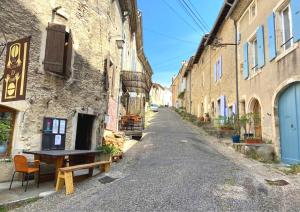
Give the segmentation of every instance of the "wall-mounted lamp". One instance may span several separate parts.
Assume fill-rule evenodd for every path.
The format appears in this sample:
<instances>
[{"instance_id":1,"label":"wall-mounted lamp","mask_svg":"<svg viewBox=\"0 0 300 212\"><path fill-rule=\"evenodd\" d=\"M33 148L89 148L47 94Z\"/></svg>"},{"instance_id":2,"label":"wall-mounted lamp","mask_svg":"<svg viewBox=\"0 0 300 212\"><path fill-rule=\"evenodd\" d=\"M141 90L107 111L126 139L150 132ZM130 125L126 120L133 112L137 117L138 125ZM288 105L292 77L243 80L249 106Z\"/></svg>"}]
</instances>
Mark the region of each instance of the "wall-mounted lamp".
<instances>
[{"instance_id":1,"label":"wall-mounted lamp","mask_svg":"<svg viewBox=\"0 0 300 212\"><path fill-rule=\"evenodd\" d=\"M123 39L119 39L121 40L116 40L116 42L118 49L123 49L125 42Z\"/></svg>"}]
</instances>

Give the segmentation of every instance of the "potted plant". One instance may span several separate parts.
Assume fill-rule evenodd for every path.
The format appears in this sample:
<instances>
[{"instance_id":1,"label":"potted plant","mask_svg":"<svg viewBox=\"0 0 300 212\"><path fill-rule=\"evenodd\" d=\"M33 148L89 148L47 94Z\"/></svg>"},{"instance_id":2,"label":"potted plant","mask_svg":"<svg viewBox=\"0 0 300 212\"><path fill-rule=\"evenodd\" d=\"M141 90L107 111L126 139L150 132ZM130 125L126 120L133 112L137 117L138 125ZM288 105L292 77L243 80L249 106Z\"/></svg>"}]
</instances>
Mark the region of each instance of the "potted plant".
<instances>
[{"instance_id":1,"label":"potted plant","mask_svg":"<svg viewBox=\"0 0 300 212\"><path fill-rule=\"evenodd\" d=\"M252 123L250 119L250 113L246 114L245 114L241 116L239 120L241 128L242 127L244 131L244 140L250 137L253 137L254 135L254 134L250 132L251 127L251 123Z\"/></svg>"},{"instance_id":2,"label":"potted plant","mask_svg":"<svg viewBox=\"0 0 300 212\"><path fill-rule=\"evenodd\" d=\"M251 129L255 129L256 125L256 124L260 122L260 118L258 114L252 113L248 113L242 116L241 115L240 121L241 125L244 129L244 139L245 143L249 144L253 144L262 143L262 139L260 137L256 137L255 138L254 133L251 132Z\"/></svg>"},{"instance_id":3,"label":"potted plant","mask_svg":"<svg viewBox=\"0 0 300 212\"><path fill-rule=\"evenodd\" d=\"M97 147L97 152L98 150L101 154L100 155L100 161L111 161L111 157L114 155L118 154L122 151L121 150L112 145L102 145Z\"/></svg>"},{"instance_id":4,"label":"potted plant","mask_svg":"<svg viewBox=\"0 0 300 212\"><path fill-rule=\"evenodd\" d=\"M217 122L218 128L219 128L223 131L231 131L235 128L232 126L232 122L231 124L230 118L223 116L219 116L217 120Z\"/></svg>"},{"instance_id":5,"label":"potted plant","mask_svg":"<svg viewBox=\"0 0 300 212\"><path fill-rule=\"evenodd\" d=\"M4 154L7 150L8 137L9 137L10 124L9 121L5 120L1 120L0 123L0 154Z\"/></svg>"},{"instance_id":6,"label":"potted plant","mask_svg":"<svg viewBox=\"0 0 300 212\"><path fill-rule=\"evenodd\" d=\"M232 135L232 142L235 143L240 143L240 128L239 121L235 115L231 117L234 128L234 131Z\"/></svg>"}]
</instances>

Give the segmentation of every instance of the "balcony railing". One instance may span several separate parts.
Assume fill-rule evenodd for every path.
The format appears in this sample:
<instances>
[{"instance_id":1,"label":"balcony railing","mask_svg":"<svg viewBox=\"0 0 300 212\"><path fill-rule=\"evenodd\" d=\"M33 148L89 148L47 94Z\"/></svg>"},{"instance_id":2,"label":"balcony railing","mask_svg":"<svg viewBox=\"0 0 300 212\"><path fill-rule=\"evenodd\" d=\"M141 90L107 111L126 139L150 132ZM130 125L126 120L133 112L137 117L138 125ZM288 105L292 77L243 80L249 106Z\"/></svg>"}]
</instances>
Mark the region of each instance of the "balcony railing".
<instances>
[{"instance_id":1,"label":"balcony railing","mask_svg":"<svg viewBox=\"0 0 300 212\"><path fill-rule=\"evenodd\" d=\"M125 86L126 90L130 92L149 93L152 83L151 84L151 79L145 73L133 71L127 71L123 70L121 74L123 85Z\"/></svg>"}]
</instances>

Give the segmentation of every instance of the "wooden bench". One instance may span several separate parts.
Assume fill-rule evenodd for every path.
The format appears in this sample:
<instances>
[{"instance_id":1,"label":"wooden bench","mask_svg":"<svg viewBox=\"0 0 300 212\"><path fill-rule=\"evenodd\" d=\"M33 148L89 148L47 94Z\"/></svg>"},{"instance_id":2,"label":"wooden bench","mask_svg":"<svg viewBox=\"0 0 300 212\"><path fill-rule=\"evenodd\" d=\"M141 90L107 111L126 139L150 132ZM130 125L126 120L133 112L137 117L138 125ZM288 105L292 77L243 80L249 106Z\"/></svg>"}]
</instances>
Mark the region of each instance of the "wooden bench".
<instances>
[{"instance_id":1,"label":"wooden bench","mask_svg":"<svg viewBox=\"0 0 300 212\"><path fill-rule=\"evenodd\" d=\"M79 165L72 166L60 168L58 174L56 185L56 191L58 191L62 189L65 183L66 191L66 195L72 194L74 192L73 177L73 172L78 170L87 169L88 169L99 166L102 172L108 172L110 168L111 164L111 161L99 161L101 162L97 162Z\"/></svg>"}]
</instances>

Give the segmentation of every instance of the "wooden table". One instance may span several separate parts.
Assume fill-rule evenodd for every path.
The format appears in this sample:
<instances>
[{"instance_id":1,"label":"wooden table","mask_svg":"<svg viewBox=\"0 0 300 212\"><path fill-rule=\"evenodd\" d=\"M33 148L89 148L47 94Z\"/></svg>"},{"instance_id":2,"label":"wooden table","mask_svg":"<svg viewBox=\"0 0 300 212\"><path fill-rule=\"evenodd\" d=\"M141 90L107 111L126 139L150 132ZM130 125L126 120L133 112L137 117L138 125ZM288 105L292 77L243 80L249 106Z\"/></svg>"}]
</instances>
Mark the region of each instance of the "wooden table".
<instances>
[{"instance_id":1,"label":"wooden table","mask_svg":"<svg viewBox=\"0 0 300 212\"><path fill-rule=\"evenodd\" d=\"M76 159L81 163L90 163L95 161L95 155L100 153L96 151L86 150L45 150L43 151L23 151L24 154L33 154L35 160L39 160L42 162L48 163L49 164L54 163L55 165L55 181L56 183L59 168L61 168L65 166L74 165L76 164ZM88 175L91 176L93 175L93 168L91 168ZM69 161L65 161L66 157Z\"/></svg>"}]
</instances>

